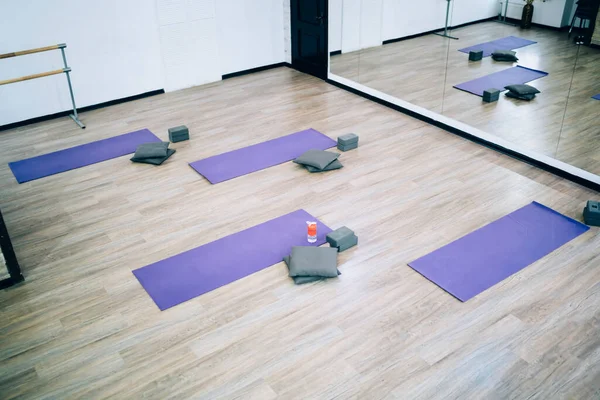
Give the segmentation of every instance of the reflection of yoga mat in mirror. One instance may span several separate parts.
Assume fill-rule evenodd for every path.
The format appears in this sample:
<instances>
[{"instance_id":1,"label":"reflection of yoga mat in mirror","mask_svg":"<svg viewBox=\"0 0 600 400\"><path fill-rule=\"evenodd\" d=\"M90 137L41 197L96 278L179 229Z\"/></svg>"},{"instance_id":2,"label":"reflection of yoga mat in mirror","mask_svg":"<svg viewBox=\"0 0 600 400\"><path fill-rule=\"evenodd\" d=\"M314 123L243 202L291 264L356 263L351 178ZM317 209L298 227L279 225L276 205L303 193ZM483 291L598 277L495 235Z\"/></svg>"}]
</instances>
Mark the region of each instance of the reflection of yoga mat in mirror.
<instances>
[{"instance_id":1,"label":"reflection of yoga mat in mirror","mask_svg":"<svg viewBox=\"0 0 600 400\"><path fill-rule=\"evenodd\" d=\"M600 100L600 94L593 96L592 98L596 100Z\"/></svg>"},{"instance_id":2,"label":"reflection of yoga mat in mirror","mask_svg":"<svg viewBox=\"0 0 600 400\"><path fill-rule=\"evenodd\" d=\"M466 301L554 251L571 240L586 232L590 228L580 223L536 202L532 203L501 218L409 264L416 271L461 301Z\"/></svg>"},{"instance_id":3,"label":"reflection of yoga mat in mirror","mask_svg":"<svg viewBox=\"0 0 600 400\"><path fill-rule=\"evenodd\" d=\"M15 162L8 163L18 182L22 183L75 169L133 153L134 154L139 144L162 141L147 129L143 129L118 136L93 142L47 154Z\"/></svg>"},{"instance_id":4,"label":"reflection of yoga mat in mirror","mask_svg":"<svg viewBox=\"0 0 600 400\"><path fill-rule=\"evenodd\" d=\"M456 88L479 96L483 96L483 93L486 89L495 88L503 92L506 85L524 84L543 77L548 76L547 72L532 69L520 66L510 68L454 86Z\"/></svg>"},{"instance_id":5,"label":"reflection of yoga mat in mirror","mask_svg":"<svg viewBox=\"0 0 600 400\"><path fill-rule=\"evenodd\" d=\"M513 36L509 36L507 37L484 43L457 50L467 54L471 51L483 51L483 57L487 57L491 55L494 51L499 50L512 50L520 48L537 43L537 42Z\"/></svg>"},{"instance_id":6,"label":"reflection of yoga mat in mirror","mask_svg":"<svg viewBox=\"0 0 600 400\"><path fill-rule=\"evenodd\" d=\"M190 163L189 165L213 184L218 183L277 165L293 160L305 152L312 149L324 150L336 146L336 141L313 129L309 129L278 138L228 152Z\"/></svg>"},{"instance_id":7,"label":"reflection of yoga mat in mirror","mask_svg":"<svg viewBox=\"0 0 600 400\"><path fill-rule=\"evenodd\" d=\"M318 246L325 243L327 234L333 231L304 210L298 210L217 240L142 268L132 271L136 277L160 309L164 310L218 288L278 263L291 253L293 246ZM318 221L317 239L315 243L308 243L306 221Z\"/></svg>"}]
</instances>

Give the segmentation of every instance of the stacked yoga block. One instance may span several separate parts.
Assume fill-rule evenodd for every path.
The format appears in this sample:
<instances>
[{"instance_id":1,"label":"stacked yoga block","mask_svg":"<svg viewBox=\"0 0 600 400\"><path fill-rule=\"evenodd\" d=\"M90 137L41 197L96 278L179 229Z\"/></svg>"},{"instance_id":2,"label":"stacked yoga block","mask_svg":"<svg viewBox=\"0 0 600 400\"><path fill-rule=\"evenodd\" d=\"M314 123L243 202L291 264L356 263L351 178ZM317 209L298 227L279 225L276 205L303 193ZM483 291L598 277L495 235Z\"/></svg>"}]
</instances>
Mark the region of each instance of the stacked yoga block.
<instances>
[{"instance_id":1,"label":"stacked yoga block","mask_svg":"<svg viewBox=\"0 0 600 400\"><path fill-rule=\"evenodd\" d=\"M344 251L358 244L358 239L354 232L348 228L344 226L331 232L326 236L326 240L330 245L330 246L338 249L338 253Z\"/></svg>"},{"instance_id":2,"label":"stacked yoga block","mask_svg":"<svg viewBox=\"0 0 600 400\"><path fill-rule=\"evenodd\" d=\"M358 147L358 139L359 139L357 135L353 133L349 133L338 137L337 144L337 148L342 151L346 151L354 149Z\"/></svg>"},{"instance_id":3,"label":"stacked yoga block","mask_svg":"<svg viewBox=\"0 0 600 400\"><path fill-rule=\"evenodd\" d=\"M179 127L169 128L168 130L169 136L169 140L174 143L182 141L189 140L189 131L187 127L185 126L177 126Z\"/></svg>"}]
</instances>

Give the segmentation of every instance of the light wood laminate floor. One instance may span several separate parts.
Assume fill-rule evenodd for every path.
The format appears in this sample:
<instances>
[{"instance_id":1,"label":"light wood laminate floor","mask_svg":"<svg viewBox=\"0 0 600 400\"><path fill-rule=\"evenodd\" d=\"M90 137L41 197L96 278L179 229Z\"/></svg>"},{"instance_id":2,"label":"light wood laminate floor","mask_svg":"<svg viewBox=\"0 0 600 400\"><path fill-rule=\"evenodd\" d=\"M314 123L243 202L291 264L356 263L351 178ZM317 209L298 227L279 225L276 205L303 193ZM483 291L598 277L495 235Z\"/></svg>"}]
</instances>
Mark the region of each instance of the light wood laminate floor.
<instances>
[{"instance_id":1,"label":"light wood laminate floor","mask_svg":"<svg viewBox=\"0 0 600 400\"><path fill-rule=\"evenodd\" d=\"M409 268L407 263L535 200L579 220L584 203L598 194L293 70L281 68L83 113L86 130L80 130L67 117L0 133L0 204L27 282L0 292L0 398L91 399L95 398L206 399L597 399L600 393L600 238L597 227L464 304ZM360 245L339 255L340 278L294 287L283 262L161 313L130 271L302 207L333 228L345 225L357 231ZM187 166L188 162L311 127L333 137L353 131L360 135L360 148L341 155L343 170L313 175L290 162L213 186ZM181 124L189 126L192 140L171 145L178 152L161 167L133 164L125 157L18 185L6 163L146 127L167 140L167 128Z\"/></svg>"},{"instance_id":2,"label":"light wood laminate floor","mask_svg":"<svg viewBox=\"0 0 600 400\"><path fill-rule=\"evenodd\" d=\"M484 22L451 31L460 40L452 40L433 35L428 35L395 43L331 57L331 72L404 100L450 117L538 152L600 175L600 101L590 98L600 92L600 50L573 44L574 34L569 40L567 33L538 27L526 30L493 22ZM481 98L452 87L458 84L509 68L518 65L549 72L548 76L529 83L543 92L530 102L506 98L502 93L499 102L484 103ZM536 41L536 44L517 49L518 63L497 62L488 57L479 62L469 62L467 55L457 50L510 35Z\"/></svg>"}]
</instances>

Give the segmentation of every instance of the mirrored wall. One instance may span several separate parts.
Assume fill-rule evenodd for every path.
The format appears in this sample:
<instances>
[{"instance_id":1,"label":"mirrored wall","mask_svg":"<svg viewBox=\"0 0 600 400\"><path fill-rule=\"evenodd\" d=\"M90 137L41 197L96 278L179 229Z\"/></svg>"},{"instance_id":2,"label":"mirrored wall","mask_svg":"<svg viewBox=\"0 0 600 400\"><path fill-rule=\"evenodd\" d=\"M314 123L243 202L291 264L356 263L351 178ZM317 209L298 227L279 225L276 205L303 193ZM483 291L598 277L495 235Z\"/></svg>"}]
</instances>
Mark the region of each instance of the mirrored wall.
<instances>
[{"instance_id":1,"label":"mirrored wall","mask_svg":"<svg viewBox=\"0 0 600 400\"><path fill-rule=\"evenodd\" d=\"M597 13L600 0L534 0L532 26L522 29L521 22L525 0L512 0L506 3L496 0L330 0L329 30L330 76L332 80L343 78L458 121L536 153L551 157L600 176L600 46L600 18ZM507 97L503 85L527 83L540 91L533 99L527 100ZM487 54L496 50L513 50L519 61L499 61ZM483 102L481 89L497 89L502 91L497 101ZM469 50L485 50L480 61L469 61ZM575 27L569 32L572 21Z\"/></svg>"}]
</instances>

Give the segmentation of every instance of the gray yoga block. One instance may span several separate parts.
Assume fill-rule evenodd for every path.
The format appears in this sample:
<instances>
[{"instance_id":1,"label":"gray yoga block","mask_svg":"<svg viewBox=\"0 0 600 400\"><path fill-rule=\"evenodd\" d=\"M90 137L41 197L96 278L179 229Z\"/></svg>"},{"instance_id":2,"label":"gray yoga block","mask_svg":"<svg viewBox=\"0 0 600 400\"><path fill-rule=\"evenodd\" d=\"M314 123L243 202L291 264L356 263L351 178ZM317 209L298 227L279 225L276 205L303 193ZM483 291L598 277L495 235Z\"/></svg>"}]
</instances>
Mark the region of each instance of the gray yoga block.
<instances>
[{"instance_id":1,"label":"gray yoga block","mask_svg":"<svg viewBox=\"0 0 600 400\"><path fill-rule=\"evenodd\" d=\"M182 141L189 140L189 131L187 127L185 126L177 126L179 127L169 128L168 130L169 136L169 140L172 142L178 142Z\"/></svg>"},{"instance_id":2,"label":"gray yoga block","mask_svg":"<svg viewBox=\"0 0 600 400\"><path fill-rule=\"evenodd\" d=\"M357 143L359 139L357 135L353 133L349 133L338 137L337 141L338 145L347 146L347 145L351 145Z\"/></svg>"},{"instance_id":3,"label":"gray yoga block","mask_svg":"<svg viewBox=\"0 0 600 400\"><path fill-rule=\"evenodd\" d=\"M343 226L343 227L337 229L331 232L326 236L326 240L330 245L332 247L338 247L345 241L351 238L355 233L347 227Z\"/></svg>"},{"instance_id":4,"label":"gray yoga block","mask_svg":"<svg viewBox=\"0 0 600 400\"><path fill-rule=\"evenodd\" d=\"M469 61L478 61L482 60L483 56L483 50L479 51L470 51L469 54Z\"/></svg>"},{"instance_id":5,"label":"gray yoga block","mask_svg":"<svg viewBox=\"0 0 600 400\"><path fill-rule=\"evenodd\" d=\"M488 89L484 90L483 95L483 101L486 102L494 102L498 100L500 95L500 90L493 88Z\"/></svg>"},{"instance_id":6,"label":"gray yoga block","mask_svg":"<svg viewBox=\"0 0 600 400\"><path fill-rule=\"evenodd\" d=\"M600 226L600 202L596 201L589 200L587 203L583 213L584 217L584 221L587 225Z\"/></svg>"},{"instance_id":7,"label":"gray yoga block","mask_svg":"<svg viewBox=\"0 0 600 400\"><path fill-rule=\"evenodd\" d=\"M348 249L357 245L358 243L358 239L356 235L351 235L353 236L346 241L338 246L338 252L342 252Z\"/></svg>"},{"instance_id":8,"label":"gray yoga block","mask_svg":"<svg viewBox=\"0 0 600 400\"><path fill-rule=\"evenodd\" d=\"M354 149L356 149L358 146L358 142L356 142L356 143L348 145L345 145L345 146L338 143L337 148L338 150L343 151L348 151Z\"/></svg>"}]
</instances>

